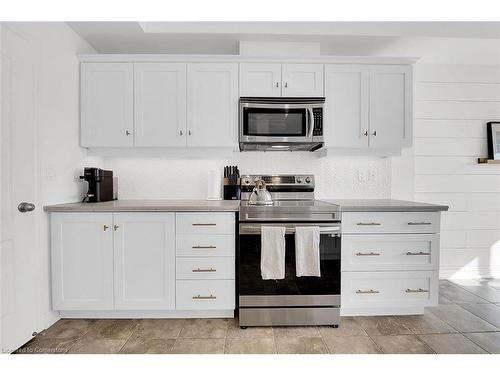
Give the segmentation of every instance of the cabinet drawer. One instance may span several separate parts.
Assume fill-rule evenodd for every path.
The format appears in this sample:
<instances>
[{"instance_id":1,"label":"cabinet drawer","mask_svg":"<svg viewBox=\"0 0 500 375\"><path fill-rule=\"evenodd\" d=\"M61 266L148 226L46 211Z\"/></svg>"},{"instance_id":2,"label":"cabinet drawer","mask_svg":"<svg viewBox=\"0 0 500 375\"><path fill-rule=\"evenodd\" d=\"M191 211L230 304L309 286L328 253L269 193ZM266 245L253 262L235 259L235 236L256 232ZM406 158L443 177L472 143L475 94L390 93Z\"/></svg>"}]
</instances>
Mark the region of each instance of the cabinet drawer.
<instances>
[{"instance_id":1,"label":"cabinet drawer","mask_svg":"<svg viewBox=\"0 0 500 375\"><path fill-rule=\"evenodd\" d=\"M220 256L235 256L235 239L234 235L214 235L192 234L181 234L176 236L176 252L177 256L190 256L197 257Z\"/></svg>"},{"instance_id":2,"label":"cabinet drawer","mask_svg":"<svg viewBox=\"0 0 500 375\"><path fill-rule=\"evenodd\" d=\"M235 280L178 280L176 284L176 310L190 310L235 309Z\"/></svg>"},{"instance_id":3,"label":"cabinet drawer","mask_svg":"<svg viewBox=\"0 0 500 375\"><path fill-rule=\"evenodd\" d=\"M341 283L341 302L342 308L369 308L392 307L419 307L437 305L438 299L438 271L410 271L408 272L343 272Z\"/></svg>"},{"instance_id":4,"label":"cabinet drawer","mask_svg":"<svg viewBox=\"0 0 500 375\"><path fill-rule=\"evenodd\" d=\"M177 258L176 263L176 274L177 279L188 279L192 280L213 279L224 280L222 279L234 280L235 276L235 257L219 257L197 258Z\"/></svg>"},{"instance_id":5,"label":"cabinet drawer","mask_svg":"<svg viewBox=\"0 0 500 375\"><path fill-rule=\"evenodd\" d=\"M201 213L176 213L176 230L177 234L235 234L235 214L232 212L223 213L219 212L214 213L210 212L206 213L205 212Z\"/></svg>"},{"instance_id":6,"label":"cabinet drawer","mask_svg":"<svg viewBox=\"0 0 500 375\"><path fill-rule=\"evenodd\" d=\"M437 270L439 257L439 234L406 234L386 235L382 234L364 235L344 235L342 238L342 271L378 271L401 270Z\"/></svg>"},{"instance_id":7,"label":"cabinet drawer","mask_svg":"<svg viewBox=\"0 0 500 375\"><path fill-rule=\"evenodd\" d=\"M342 232L344 233L439 233L440 223L440 212L347 212L342 214Z\"/></svg>"}]
</instances>

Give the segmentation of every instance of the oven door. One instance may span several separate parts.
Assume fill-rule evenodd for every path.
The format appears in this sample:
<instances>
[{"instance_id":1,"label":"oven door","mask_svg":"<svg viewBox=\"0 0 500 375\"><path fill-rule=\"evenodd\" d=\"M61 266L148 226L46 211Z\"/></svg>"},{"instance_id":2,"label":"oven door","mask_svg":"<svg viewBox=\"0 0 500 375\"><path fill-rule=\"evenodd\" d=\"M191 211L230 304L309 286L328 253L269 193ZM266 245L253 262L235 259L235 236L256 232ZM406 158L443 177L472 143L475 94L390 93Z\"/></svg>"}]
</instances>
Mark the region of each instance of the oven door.
<instances>
[{"instance_id":1,"label":"oven door","mask_svg":"<svg viewBox=\"0 0 500 375\"><path fill-rule=\"evenodd\" d=\"M291 224L273 223L240 223L239 228L239 298L240 306L274 306L293 305L297 306L316 305L340 305L341 251L340 223L295 223ZM286 243L285 278L281 280L263 280L261 276L260 262L261 258L261 227L266 225L277 226L286 226L285 239ZM320 277L297 277L295 263L295 230L296 226L320 226Z\"/></svg>"},{"instance_id":2,"label":"oven door","mask_svg":"<svg viewBox=\"0 0 500 375\"><path fill-rule=\"evenodd\" d=\"M304 104L272 103L254 103L242 102L240 105L240 142L245 143L253 142L262 143L297 143L312 142L314 126L314 114L311 106Z\"/></svg>"}]
</instances>

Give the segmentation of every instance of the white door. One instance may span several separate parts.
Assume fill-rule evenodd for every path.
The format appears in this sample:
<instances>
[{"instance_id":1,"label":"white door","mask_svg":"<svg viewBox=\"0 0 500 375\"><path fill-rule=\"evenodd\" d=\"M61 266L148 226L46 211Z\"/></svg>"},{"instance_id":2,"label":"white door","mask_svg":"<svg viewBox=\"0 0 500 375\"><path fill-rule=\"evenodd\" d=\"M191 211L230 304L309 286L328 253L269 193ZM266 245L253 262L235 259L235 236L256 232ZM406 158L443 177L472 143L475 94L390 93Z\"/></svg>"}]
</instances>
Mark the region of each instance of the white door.
<instances>
[{"instance_id":1,"label":"white door","mask_svg":"<svg viewBox=\"0 0 500 375\"><path fill-rule=\"evenodd\" d=\"M133 63L81 63L81 147L124 147L133 146Z\"/></svg>"},{"instance_id":2,"label":"white door","mask_svg":"<svg viewBox=\"0 0 500 375\"><path fill-rule=\"evenodd\" d=\"M39 311L40 301L40 294L37 286L41 277L41 251L39 239L41 205L38 199L36 184L38 172L36 160L37 155L36 110L36 73L34 47L29 37L4 24L0 26L0 74L1 164L0 190L1 202L0 212L1 222L0 234L1 252L1 290L0 303L1 307L0 352L11 352L32 338L32 333L44 328ZM36 210L22 213L18 209L18 204L23 201L35 204Z\"/></svg>"},{"instance_id":3,"label":"white door","mask_svg":"<svg viewBox=\"0 0 500 375\"><path fill-rule=\"evenodd\" d=\"M263 63L241 63L239 66L239 89L240 97L254 96L267 97L277 97L281 96L281 64Z\"/></svg>"},{"instance_id":4,"label":"white door","mask_svg":"<svg viewBox=\"0 0 500 375\"><path fill-rule=\"evenodd\" d=\"M372 67L370 75L370 147L385 148L398 148L402 146L411 144L412 100L412 89L411 66L399 66L376 66Z\"/></svg>"},{"instance_id":5,"label":"white door","mask_svg":"<svg viewBox=\"0 0 500 375\"><path fill-rule=\"evenodd\" d=\"M112 213L51 213L51 250L52 272L52 304L54 310L113 310L113 244Z\"/></svg>"},{"instance_id":6,"label":"white door","mask_svg":"<svg viewBox=\"0 0 500 375\"><path fill-rule=\"evenodd\" d=\"M282 64L282 97L324 97L323 80L323 74L324 64Z\"/></svg>"},{"instance_id":7,"label":"white door","mask_svg":"<svg viewBox=\"0 0 500 375\"><path fill-rule=\"evenodd\" d=\"M325 65L325 112L324 116L325 122L324 128L325 136L325 147L362 148L368 146L369 117L369 69L361 65Z\"/></svg>"},{"instance_id":8,"label":"white door","mask_svg":"<svg viewBox=\"0 0 500 375\"><path fill-rule=\"evenodd\" d=\"M141 63L134 65L134 141L136 147L186 147L186 63Z\"/></svg>"},{"instance_id":9,"label":"white door","mask_svg":"<svg viewBox=\"0 0 500 375\"><path fill-rule=\"evenodd\" d=\"M175 308L175 213L114 213L114 276L115 308L126 310L171 310Z\"/></svg>"},{"instance_id":10,"label":"white door","mask_svg":"<svg viewBox=\"0 0 500 375\"><path fill-rule=\"evenodd\" d=\"M190 63L187 68L187 124L188 134L187 143L188 147L237 147L238 143L237 135L238 125L238 64L232 63Z\"/></svg>"}]
</instances>

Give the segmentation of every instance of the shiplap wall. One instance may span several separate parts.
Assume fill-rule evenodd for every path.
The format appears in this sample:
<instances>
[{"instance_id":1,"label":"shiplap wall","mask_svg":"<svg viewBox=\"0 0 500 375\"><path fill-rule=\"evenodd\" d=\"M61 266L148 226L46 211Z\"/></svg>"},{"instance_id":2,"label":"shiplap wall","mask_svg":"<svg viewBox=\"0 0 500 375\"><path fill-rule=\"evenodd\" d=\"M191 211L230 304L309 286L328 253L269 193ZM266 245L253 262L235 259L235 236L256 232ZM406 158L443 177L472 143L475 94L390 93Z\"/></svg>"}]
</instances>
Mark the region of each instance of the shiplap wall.
<instances>
[{"instance_id":1,"label":"shiplap wall","mask_svg":"<svg viewBox=\"0 0 500 375\"><path fill-rule=\"evenodd\" d=\"M415 143L414 150L415 172L415 200L448 205L450 209L442 215L440 278L463 278L500 275L500 165L477 165L477 157L487 156L486 131L486 121L500 120L500 65L471 65L417 64L415 79Z\"/></svg>"}]
</instances>

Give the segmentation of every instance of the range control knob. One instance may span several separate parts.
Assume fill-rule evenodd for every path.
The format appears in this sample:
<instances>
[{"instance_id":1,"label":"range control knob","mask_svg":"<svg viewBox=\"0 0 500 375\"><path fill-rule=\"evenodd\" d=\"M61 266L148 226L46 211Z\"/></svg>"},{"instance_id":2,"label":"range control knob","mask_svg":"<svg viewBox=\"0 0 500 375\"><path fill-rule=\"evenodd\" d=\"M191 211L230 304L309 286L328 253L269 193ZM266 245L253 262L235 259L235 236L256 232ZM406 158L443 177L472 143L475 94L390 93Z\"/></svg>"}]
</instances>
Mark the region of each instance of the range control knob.
<instances>
[{"instance_id":1,"label":"range control knob","mask_svg":"<svg viewBox=\"0 0 500 375\"><path fill-rule=\"evenodd\" d=\"M305 182L309 184L311 182L311 178L310 177L306 177Z\"/></svg>"},{"instance_id":2,"label":"range control knob","mask_svg":"<svg viewBox=\"0 0 500 375\"><path fill-rule=\"evenodd\" d=\"M296 180L297 183L302 183L302 178L301 177L297 177Z\"/></svg>"},{"instance_id":3,"label":"range control knob","mask_svg":"<svg viewBox=\"0 0 500 375\"><path fill-rule=\"evenodd\" d=\"M243 184L249 185L251 183L251 179L247 177L245 177L243 182L245 183Z\"/></svg>"}]
</instances>

